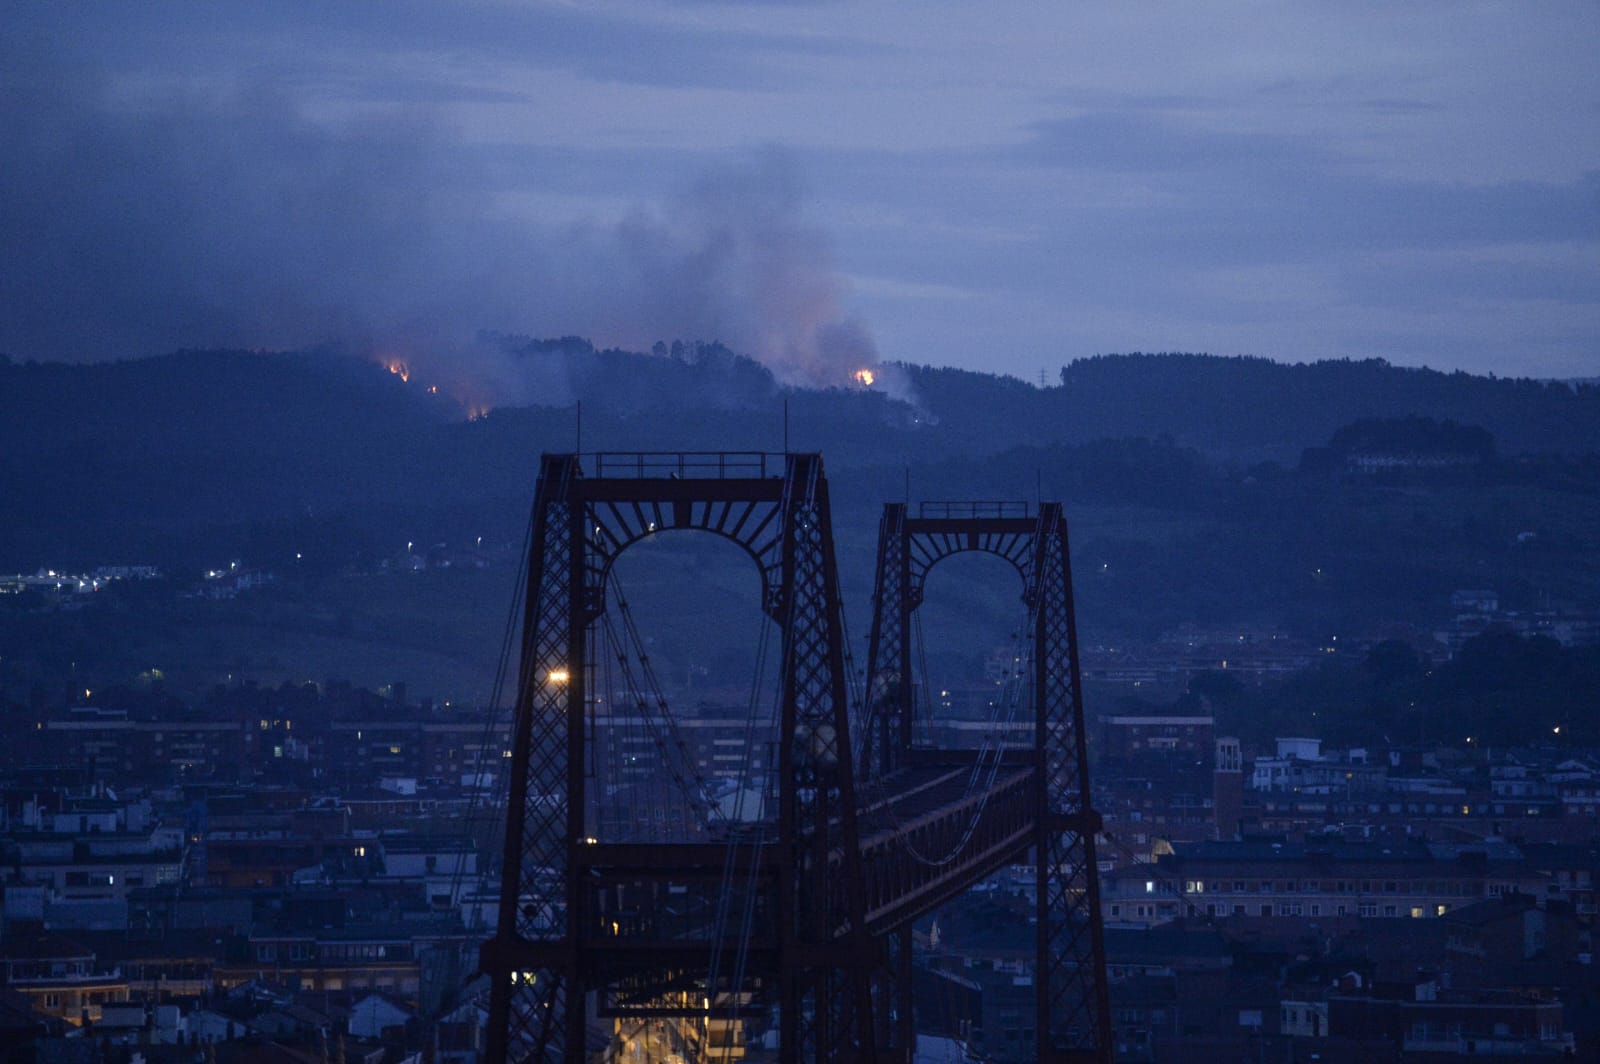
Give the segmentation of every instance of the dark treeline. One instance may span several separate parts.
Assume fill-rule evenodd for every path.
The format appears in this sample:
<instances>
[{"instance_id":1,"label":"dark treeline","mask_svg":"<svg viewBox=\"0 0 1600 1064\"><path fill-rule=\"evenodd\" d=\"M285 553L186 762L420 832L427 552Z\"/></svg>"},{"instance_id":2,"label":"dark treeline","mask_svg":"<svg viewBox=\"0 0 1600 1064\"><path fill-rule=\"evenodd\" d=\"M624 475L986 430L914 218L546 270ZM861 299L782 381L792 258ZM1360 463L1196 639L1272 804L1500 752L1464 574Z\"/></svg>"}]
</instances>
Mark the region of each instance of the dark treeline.
<instances>
[{"instance_id":1,"label":"dark treeline","mask_svg":"<svg viewBox=\"0 0 1600 1064\"><path fill-rule=\"evenodd\" d=\"M1060 379L1072 412L1086 418L1094 411L1124 426L1121 433L1154 435L1165 430L1203 449L1223 453L1273 450L1297 438L1301 447L1321 444L1343 426L1365 419L1424 416L1487 429L1505 453L1543 452L1600 453L1600 389L1591 385L1489 377L1396 367L1380 359L1326 361L1294 366L1259 358L1179 354L1132 354L1080 359L1063 368Z\"/></svg>"},{"instance_id":2,"label":"dark treeline","mask_svg":"<svg viewBox=\"0 0 1600 1064\"><path fill-rule=\"evenodd\" d=\"M1381 641L1361 660L1334 660L1267 687L1250 688L1225 672L1198 675L1175 709L1186 712L1211 711L1217 715L1219 730L1265 745L1276 736L1313 735L1335 746L1387 743L1413 745L1439 744L1483 749L1545 744L1584 749L1600 745L1600 721L1593 712L1593 700L1600 687L1600 646L1566 648L1546 637L1525 638L1507 630L1493 629L1467 641L1452 661L1441 664L1427 664L1403 641Z\"/></svg>"}]
</instances>

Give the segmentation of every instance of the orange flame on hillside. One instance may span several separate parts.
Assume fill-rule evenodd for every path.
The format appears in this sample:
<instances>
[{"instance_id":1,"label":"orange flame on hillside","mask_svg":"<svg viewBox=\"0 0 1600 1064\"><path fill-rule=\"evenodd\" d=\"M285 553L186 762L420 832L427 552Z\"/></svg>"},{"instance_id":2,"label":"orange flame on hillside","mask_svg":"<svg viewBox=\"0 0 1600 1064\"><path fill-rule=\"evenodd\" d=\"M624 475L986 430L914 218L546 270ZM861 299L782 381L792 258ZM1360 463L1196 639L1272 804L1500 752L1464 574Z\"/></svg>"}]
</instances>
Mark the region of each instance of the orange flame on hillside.
<instances>
[{"instance_id":1,"label":"orange flame on hillside","mask_svg":"<svg viewBox=\"0 0 1600 1064\"><path fill-rule=\"evenodd\" d=\"M492 404L479 400L484 391L469 381L446 380L441 383L423 383L425 377L434 375L426 363L420 372L426 376L419 378L418 387L425 388L428 395L448 398L458 406L469 420L475 421L486 417L492 408ZM413 378L413 368L406 359L390 355L375 355L375 360L389 372L409 384Z\"/></svg>"},{"instance_id":2,"label":"orange flame on hillside","mask_svg":"<svg viewBox=\"0 0 1600 1064\"><path fill-rule=\"evenodd\" d=\"M853 379L858 383L864 387L871 387L874 383L876 376L872 369L864 368L857 371L853 374Z\"/></svg>"}]
</instances>

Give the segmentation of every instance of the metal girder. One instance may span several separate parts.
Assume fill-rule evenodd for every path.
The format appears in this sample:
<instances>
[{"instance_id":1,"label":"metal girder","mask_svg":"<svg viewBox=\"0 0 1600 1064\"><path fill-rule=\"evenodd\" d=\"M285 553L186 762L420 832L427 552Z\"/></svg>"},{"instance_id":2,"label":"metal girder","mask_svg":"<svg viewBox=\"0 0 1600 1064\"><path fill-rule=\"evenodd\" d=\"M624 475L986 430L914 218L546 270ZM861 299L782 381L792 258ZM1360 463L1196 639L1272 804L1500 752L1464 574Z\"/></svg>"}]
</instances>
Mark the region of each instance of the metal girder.
<instances>
[{"instance_id":1,"label":"metal girder","mask_svg":"<svg viewBox=\"0 0 1600 1064\"><path fill-rule=\"evenodd\" d=\"M867 927L877 934L908 925L950 900L982 878L1024 857L1034 841L1033 770L1027 768L1010 772L985 789L963 793L968 776L964 770L951 774L949 786L927 792L924 801L901 813L871 816L872 825L863 831L861 846L867 886Z\"/></svg>"},{"instance_id":2,"label":"metal girder","mask_svg":"<svg viewBox=\"0 0 1600 1064\"><path fill-rule=\"evenodd\" d=\"M908 771L939 762L943 753L914 746L915 687L909 642L913 613L921 605L928 573L943 559L968 550L990 553L1009 561L1019 574L1032 621L1034 741L1030 752L1006 751L1000 764L1027 763L1028 772L1001 777L982 795L982 816L968 829L960 850L935 871L916 849L917 832L945 837L962 821L954 803L911 831L895 830L863 839L869 878L869 912L875 927L913 918L1031 848L1037 869L1036 1017L1040 1060L1111 1060L1112 1048L1095 848L1100 821L1091 804L1066 528L1059 503L1044 504L1032 515L1024 502L924 503L915 517L900 503L886 505L880 529L865 715L869 752L861 759L864 794L892 790ZM876 975L881 1030L891 996L902 1014L911 1008L908 965L899 957ZM890 1059L907 1060L912 1045L904 1015L891 1036Z\"/></svg>"},{"instance_id":3,"label":"metal girder","mask_svg":"<svg viewBox=\"0 0 1600 1064\"><path fill-rule=\"evenodd\" d=\"M1095 844L1100 823L1091 801L1076 625L1071 585L1067 527L1058 502L1041 505L1033 548L1033 563L1029 593L1034 621L1036 744L1038 752L1036 847L1038 924L1035 980L1037 1035L1041 1062L1073 1059L1110 1061L1113 1050Z\"/></svg>"},{"instance_id":4,"label":"metal girder","mask_svg":"<svg viewBox=\"0 0 1600 1064\"><path fill-rule=\"evenodd\" d=\"M782 920L783 948L790 957L833 953L835 960L815 966L786 963L781 974L781 1043L785 1059L871 1061L876 1059L868 974L872 945L865 926L854 786L838 575L832 548L831 515L820 455L791 455L785 497L781 625L784 630L779 758L781 852L792 861L783 880L788 910ZM836 874L830 857L842 852L842 874Z\"/></svg>"}]
</instances>

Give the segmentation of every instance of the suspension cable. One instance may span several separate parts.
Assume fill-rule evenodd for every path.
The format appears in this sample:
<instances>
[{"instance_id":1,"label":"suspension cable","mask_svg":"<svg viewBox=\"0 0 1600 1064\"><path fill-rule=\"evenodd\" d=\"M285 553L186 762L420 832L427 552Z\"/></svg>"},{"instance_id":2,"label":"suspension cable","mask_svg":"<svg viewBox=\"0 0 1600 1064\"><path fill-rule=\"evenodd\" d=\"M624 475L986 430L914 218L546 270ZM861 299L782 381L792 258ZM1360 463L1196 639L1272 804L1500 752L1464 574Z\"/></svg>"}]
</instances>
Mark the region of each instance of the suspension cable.
<instances>
[{"instance_id":1,"label":"suspension cable","mask_svg":"<svg viewBox=\"0 0 1600 1064\"><path fill-rule=\"evenodd\" d=\"M654 703L637 684L627 652L628 645L619 636L608 615L603 615L602 624L608 641L615 650L615 657L628 690L632 693L638 720L661 757L661 764L690 805L702 827L709 826L714 805L708 796L704 777L692 769L695 781L692 785L683 770L682 764L692 765L692 758L666 711L668 705L663 697L657 696Z\"/></svg>"},{"instance_id":2,"label":"suspension cable","mask_svg":"<svg viewBox=\"0 0 1600 1064\"><path fill-rule=\"evenodd\" d=\"M755 906L754 901L759 880L762 851L769 841L768 833L771 825L764 812L757 822L755 837L752 841L744 894L744 909L733 978L727 998L730 1030L737 1020L740 994L746 974ZM761 679L770 646L769 633L775 621L767 614L763 623L762 643L757 664L757 685L753 688L750 719L752 729L760 694ZM790 534L789 519L793 506L795 485L792 478L786 475L779 505L779 523L785 535ZM780 735L784 692L780 681L772 701L769 723L778 743L793 742L793 736ZM791 592L787 604L789 616L780 655L794 636L796 597ZM819 463L811 463L803 490L805 500L814 499ZM734 847L730 846L724 881L724 893L728 895L735 868ZM731 1060L733 1047L730 1042L723 1047L723 1064ZM768 764L768 778L772 778L774 765ZM788 889L788 884L780 884L780 889ZM748 757L745 772L749 772ZM763 799L768 788L763 787Z\"/></svg>"},{"instance_id":3,"label":"suspension cable","mask_svg":"<svg viewBox=\"0 0 1600 1064\"><path fill-rule=\"evenodd\" d=\"M892 842L914 860L928 867L945 867L960 856L970 842L993 794L993 787L1004 759L1004 743L999 736L1014 720L1025 685L1023 681L1024 669L1009 670L1001 698L992 705L983 742L974 755L973 764L960 800L964 801L974 793L980 793L980 797L960 836L943 854L935 856L923 852L914 844L895 810L893 801L879 780L879 789L884 811L895 830ZM1038 620L1036 606L1030 606L1029 623L1013 632L1012 664L1021 664L1024 634L1032 632ZM922 688L929 691L925 653L918 625L917 638L919 660L923 667Z\"/></svg>"},{"instance_id":4,"label":"suspension cable","mask_svg":"<svg viewBox=\"0 0 1600 1064\"><path fill-rule=\"evenodd\" d=\"M525 526L517 573L507 610L500 649L483 726L478 745L478 756L463 831L466 843L475 850L478 829L487 809L498 811L498 815L489 814L501 823L501 830L491 832L490 837L503 833L505 795L509 792L510 770L495 773L491 796L494 800L486 804L481 801L485 768L483 760L499 721L509 664L525 596L526 580L534 523L531 511ZM458 859L451 883L451 896L459 905L460 891L466 875L464 859ZM481 922L482 908L475 905L467 930L478 929Z\"/></svg>"}]
</instances>

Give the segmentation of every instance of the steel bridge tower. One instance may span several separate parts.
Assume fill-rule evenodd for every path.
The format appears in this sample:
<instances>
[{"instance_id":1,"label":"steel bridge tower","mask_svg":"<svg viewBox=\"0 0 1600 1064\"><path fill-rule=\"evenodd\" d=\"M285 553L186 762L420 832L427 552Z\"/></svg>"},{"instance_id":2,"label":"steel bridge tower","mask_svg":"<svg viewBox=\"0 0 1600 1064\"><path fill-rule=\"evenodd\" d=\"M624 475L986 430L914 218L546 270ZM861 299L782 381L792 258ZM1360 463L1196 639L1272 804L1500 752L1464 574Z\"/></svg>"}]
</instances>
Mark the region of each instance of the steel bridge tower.
<instances>
[{"instance_id":1,"label":"steel bridge tower","mask_svg":"<svg viewBox=\"0 0 1600 1064\"><path fill-rule=\"evenodd\" d=\"M586 1061L589 1018L693 1016L726 1003L737 1010L748 991L778 1013L785 1061L874 1061L869 972L874 966L873 941L866 929L849 730L843 633L827 486L819 455L706 454L554 455L542 458L532 522L498 928L482 951L482 968L492 979L488 1060L522 1062ZM593 758L590 710L596 652L594 626L605 610L607 573L629 544L667 529L696 529L724 537L748 551L761 570L764 610L782 632L776 826L771 843L743 845L736 830L717 842L662 846L615 843L596 837L587 769ZM720 905L733 910L722 925L741 927L737 942L705 914ZM743 986L730 976L743 967ZM724 972L712 986L707 972Z\"/></svg>"},{"instance_id":2,"label":"steel bridge tower","mask_svg":"<svg viewBox=\"0 0 1600 1064\"><path fill-rule=\"evenodd\" d=\"M1008 752L1032 770L1025 780L1028 831L1008 836L1010 853L990 851L986 861L1020 860L1031 849L1036 869L1037 929L1035 967L1036 1035L1040 1062L1111 1061L1112 1041L1095 845L1102 822L1091 802L1066 523L1059 503L1043 503L1033 515L1022 502L923 502L916 517L901 503L887 504L880 527L873 623L870 638L867 719L870 723L862 766L863 788L870 793L873 779L903 776L912 766L948 763L952 752L933 749L915 742L918 703L910 632L930 571L943 559L968 550L989 553L1007 561L1018 571L1030 620L1033 750ZM880 1028L887 998L893 1000L898 1022L892 1025L891 1042L901 1054L914 1047L909 925L889 931L892 962L879 975Z\"/></svg>"}]
</instances>

